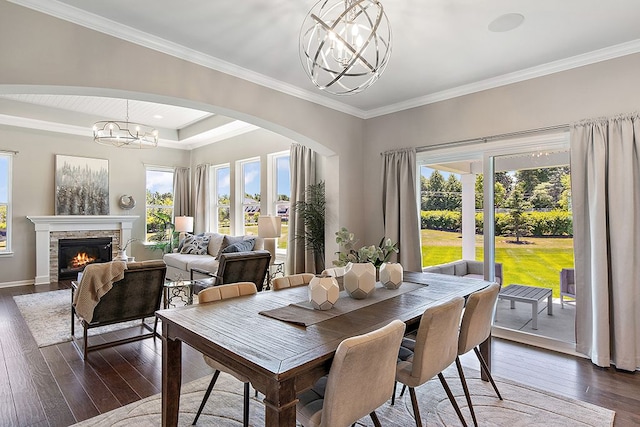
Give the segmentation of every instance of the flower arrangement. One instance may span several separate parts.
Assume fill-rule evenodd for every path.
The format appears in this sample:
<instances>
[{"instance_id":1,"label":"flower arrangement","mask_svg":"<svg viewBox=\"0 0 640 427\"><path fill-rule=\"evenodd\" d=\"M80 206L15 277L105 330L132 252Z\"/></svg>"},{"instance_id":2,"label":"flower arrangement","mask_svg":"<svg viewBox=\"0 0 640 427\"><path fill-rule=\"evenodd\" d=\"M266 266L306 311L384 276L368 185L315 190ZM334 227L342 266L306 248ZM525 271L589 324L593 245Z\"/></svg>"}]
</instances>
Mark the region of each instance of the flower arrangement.
<instances>
[{"instance_id":1,"label":"flower arrangement","mask_svg":"<svg viewBox=\"0 0 640 427\"><path fill-rule=\"evenodd\" d=\"M117 250L120 251L126 252L126 251L128 247L132 242L137 240L138 239L130 238L125 244L124 246L119 245L117 246Z\"/></svg>"},{"instance_id":2,"label":"flower arrangement","mask_svg":"<svg viewBox=\"0 0 640 427\"><path fill-rule=\"evenodd\" d=\"M343 249L337 253L338 259L333 261L334 266L344 266L350 262L356 263L365 262L371 262L378 269L383 263L388 261L392 254L399 252L398 243L393 243L391 239L383 237L378 246L372 245L368 246L364 246L356 250L355 246L357 242L354 233L349 232L347 228L343 227L336 233L336 242Z\"/></svg>"}]
</instances>

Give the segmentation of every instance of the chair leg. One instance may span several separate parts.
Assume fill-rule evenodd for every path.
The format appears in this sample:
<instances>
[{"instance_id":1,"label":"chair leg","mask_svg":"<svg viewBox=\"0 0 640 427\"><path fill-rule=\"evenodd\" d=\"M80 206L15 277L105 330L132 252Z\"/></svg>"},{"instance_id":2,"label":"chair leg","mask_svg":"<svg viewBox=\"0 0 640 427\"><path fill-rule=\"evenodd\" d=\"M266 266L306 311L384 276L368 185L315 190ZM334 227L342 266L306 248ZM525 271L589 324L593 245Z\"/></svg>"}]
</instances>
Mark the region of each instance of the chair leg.
<instances>
[{"instance_id":1,"label":"chair leg","mask_svg":"<svg viewBox=\"0 0 640 427\"><path fill-rule=\"evenodd\" d=\"M248 427L249 423L249 402L250 384L251 383L247 382L245 383L244 384L244 398L243 419L243 425L244 427Z\"/></svg>"},{"instance_id":2,"label":"chair leg","mask_svg":"<svg viewBox=\"0 0 640 427\"><path fill-rule=\"evenodd\" d=\"M465 395L466 400L473 420L474 426L478 427L477 421L473 407L470 394L468 388L468 387L461 363L459 357L456 357L456 365L462 385Z\"/></svg>"},{"instance_id":3,"label":"chair leg","mask_svg":"<svg viewBox=\"0 0 640 427\"><path fill-rule=\"evenodd\" d=\"M417 427L422 427L422 425L420 413L417 401L415 390L413 387L409 387L409 392L412 404L416 426Z\"/></svg>"},{"instance_id":4,"label":"chair leg","mask_svg":"<svg viewBox=\"0 0 640 427\"><path fill-rule=\"evenodd\" d=\"M467 427L467 424L455 399L442 373L438 373L438 377L449 399L463 426L463 427Z\"/></svg>"},{"instance_id":5,"label":"chair leg","mask_svg":"<svg viewBox=\"0 0 640 427\"><path fill-rule=\"evenodd\" d=\"M374 410L370 414L370 416L373 422L375 427L381 427L381 424Z\"/></svg>"},{"instance_id":6,"label":"chair leg","mask_svg":"<svg viewBox=\"0 0 640 427\"><path fill-rule=\"evenodd\" d=\"M489 369L482 355L476 346L475 348L474 346L474 351L480 363L483 370L489 379L497 395L500 400L504 400L503 399L496 385Z\"/></svg>"},{"instance_id":7,"label":"chair leg","mask_svg":"<svg viewBox=\"0 0 640 427\"><path fill-rule=\"evenodd\" d=\"M198 419L210 395L215 384L220 373L220 371L216 370L213 375L212 379L206 391L200 406L196 415L192 423L192 425L196 425Z\"/></svg>"},{"instance_id":8,"label":"chair leg","mask_svg":"<svg viewBox=\"0 0 640 427\"><path fill-rule=\"evenodd\" d=\"M407 387L404 383L399 396L402 397Z\"/></svg>"},{"instance_id":9,"label":"chair leg","mask_svg":"<svg viewBox=\"0 0 640 427\"><path fill-rule=\"evenodd\" d=\"M395 398L397 387L397 381L395 381L392 395L391 400L391 405L392 407L395 403Z\"/></svg>"}]
</instances>

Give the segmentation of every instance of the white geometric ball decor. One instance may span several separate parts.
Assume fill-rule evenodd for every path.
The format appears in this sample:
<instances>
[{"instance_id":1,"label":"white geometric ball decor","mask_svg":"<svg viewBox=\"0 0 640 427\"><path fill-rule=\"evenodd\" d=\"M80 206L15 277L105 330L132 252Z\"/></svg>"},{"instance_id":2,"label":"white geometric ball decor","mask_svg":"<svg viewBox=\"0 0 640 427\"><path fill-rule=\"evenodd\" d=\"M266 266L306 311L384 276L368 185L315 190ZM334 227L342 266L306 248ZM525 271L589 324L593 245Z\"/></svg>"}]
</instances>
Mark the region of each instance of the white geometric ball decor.
<instances>
[{"instance_id":1,"label":"white geometric ball decor","mask_svg":"<svg viewBox=\"0 0 640 427\"><path fill-rule=\"evenodd\" d=\"M364 263L351 263L347 264L343 281L343 285L345 290L349 296L355 299L364 299L371 295L375 289L376 277L376 270L374 265L368 261Z\"/></svg>"},{"instance_id":2,"label":"white geometric ball decor","mask_svg":"<svg viewBox=\"0 0 640 427\"><path fill-rule=\"evenodd\" d=\"M330 310L335 304L339 297L339 286L335 278L330 276L316 276L309 282L308 289L309 301L315 310Z\"/></svg>"},{"instance_id":3,"label":"white geometric ball decor","mask_svg":"<svg viewBox=\"0 0 640 427\"><path fill-rule=\"evenodd\" d=\"M402 283L403 279L403 269L400 263L383 263L380 268L380 274L379 272L380 282L388 289L398 289Z\"/></svg>"}]
</instances>

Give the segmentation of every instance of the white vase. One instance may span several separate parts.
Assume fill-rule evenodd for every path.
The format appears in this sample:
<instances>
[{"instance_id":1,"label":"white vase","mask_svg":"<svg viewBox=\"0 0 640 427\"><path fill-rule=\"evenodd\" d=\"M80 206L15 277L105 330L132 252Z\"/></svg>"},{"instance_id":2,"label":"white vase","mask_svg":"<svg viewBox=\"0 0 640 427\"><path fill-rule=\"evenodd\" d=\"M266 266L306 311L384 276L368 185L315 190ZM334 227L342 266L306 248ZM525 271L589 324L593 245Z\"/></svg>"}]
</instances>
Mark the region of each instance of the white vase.
<instances>
[{"instance_id":1,"label":"white vase","mask_svg":"<svg viewBox=\"0 0 640 427\"><path fill-rule=\"evenodd\" d=\"M330 310L335 304L339 297L339 286L335 278L330 276L316 276L310 280L308 287L309 301L315 310Z\"/></svg>"},{"instance_id":2,"label":"white vase","mask_svg":"<svg viewBox=\"0 0 640 427\"><path fill-rule=\"evenodd\" d=\"M343 285L345 290L349 296L355 299L364 299L371 295L375 289L376 277L376 270L374 265L369 262L364 263L351 263L347 264L343 281Z\"/></svg>"},{"instance_id":3,"label":"white vase","mask_svg":"<svg viewBox=\"0 0 640 427\"><path fill-rule=\"evenodd\" d=\"M400 263L383 263L380 268L380 282L388 289L398 289L402 283L403 279L403 269Z\"/></svg>"},{"instance_id":4,"label":"white vase","mask_svg":"<svg viewBox=\"0 0 640 427\"><path fill-rule=\"evenodd\" d=\"M123 261L127 262L128 261L128 257L126 251L127 250L119 250L117 253L116 258L115 256L114 261Z\"/></svg>"}]
</instances>

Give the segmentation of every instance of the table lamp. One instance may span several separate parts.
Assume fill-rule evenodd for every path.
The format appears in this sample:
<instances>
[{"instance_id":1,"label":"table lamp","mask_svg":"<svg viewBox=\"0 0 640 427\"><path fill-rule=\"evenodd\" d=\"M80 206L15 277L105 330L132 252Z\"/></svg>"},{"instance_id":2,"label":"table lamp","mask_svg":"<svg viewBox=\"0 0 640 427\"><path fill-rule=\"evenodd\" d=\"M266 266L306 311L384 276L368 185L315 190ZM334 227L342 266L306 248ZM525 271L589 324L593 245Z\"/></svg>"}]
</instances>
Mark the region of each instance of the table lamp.
<instances>
[{"instance_id":1,"label":"table lamp","mask_svg":"<svg viewBox=\"0 0 640 427\"><path fill-rule=\"evenodd\" d=\"M179 240L183 240L185 232L189 232L189 233L193 232L194 222L194 218L189 216L175 216L175 231L180 233Z\"/></svg>"},{"instance_id":2,"label":"table lamp","mask_svg":"<svg viewBox=\"0 0 640 427\"><path fill-rule=\"evenodd\" d=\"M270 265L274 263L276 254L276 243L277 239L281 234L281 217L277 216L258 216L258 236L264 239L264 247L271 255Z\"/></svg>"}]
</instances>

